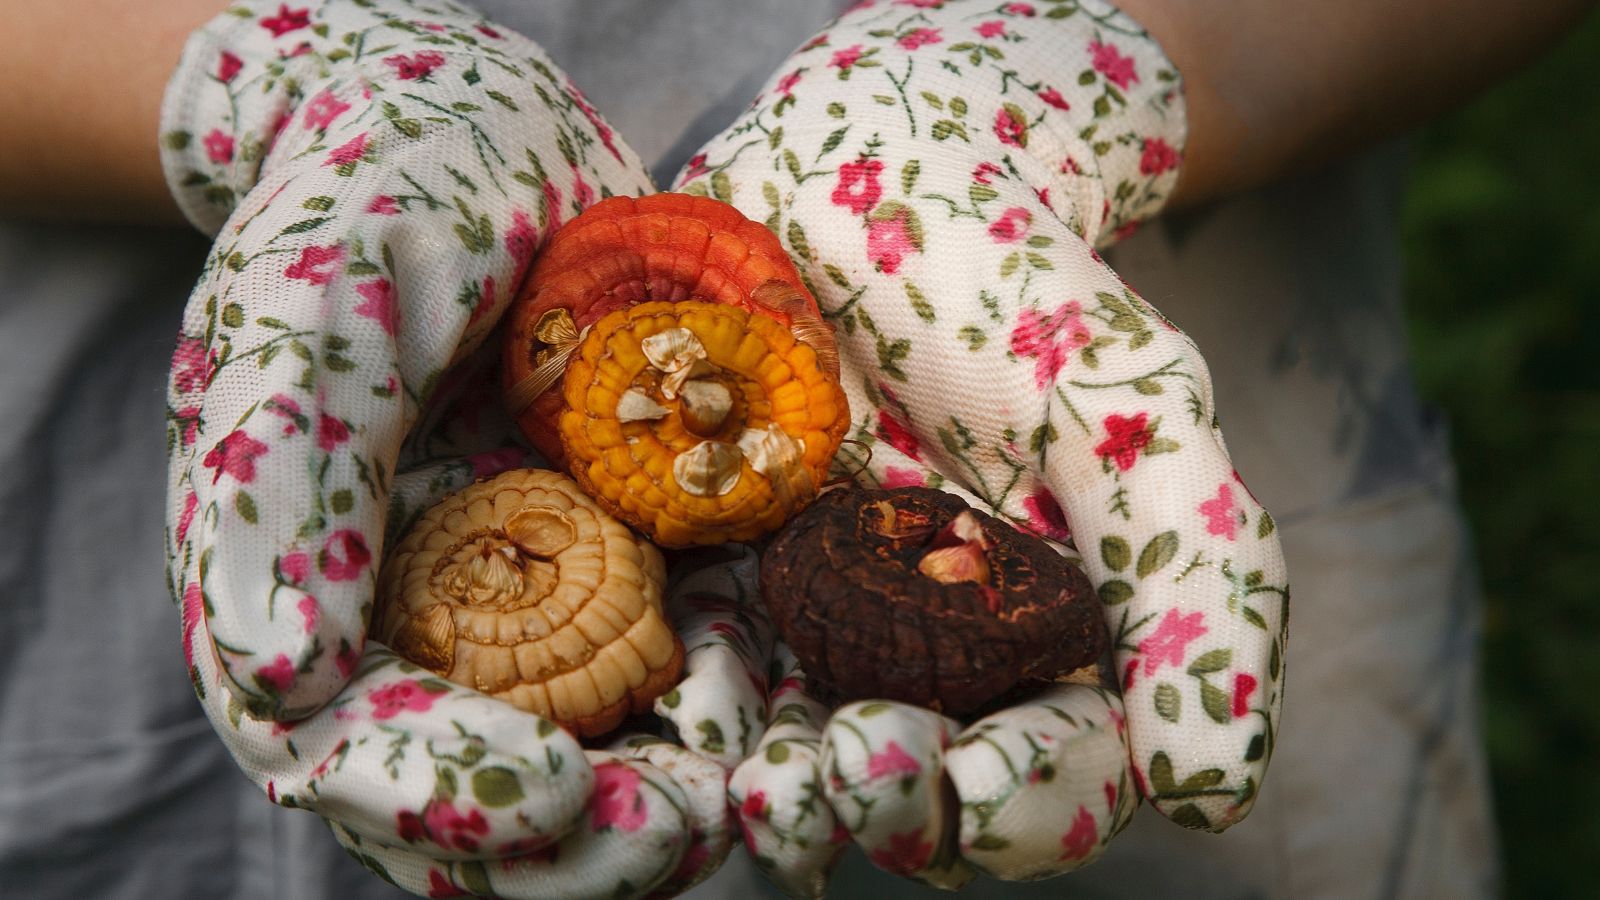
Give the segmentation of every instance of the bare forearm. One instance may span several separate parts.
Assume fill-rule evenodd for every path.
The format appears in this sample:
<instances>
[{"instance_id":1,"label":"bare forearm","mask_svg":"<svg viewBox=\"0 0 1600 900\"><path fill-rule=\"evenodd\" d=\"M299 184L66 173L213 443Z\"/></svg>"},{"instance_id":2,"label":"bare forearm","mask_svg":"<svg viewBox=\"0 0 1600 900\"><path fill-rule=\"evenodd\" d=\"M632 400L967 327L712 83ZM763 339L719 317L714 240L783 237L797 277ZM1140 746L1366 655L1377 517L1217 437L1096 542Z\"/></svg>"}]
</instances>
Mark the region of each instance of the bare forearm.
<instances>
[{"instance_id":1,"label":"bare forearm","mask_svg":"<svg viewBox=\"0 0 1600 900\"><path fill-rule=\"evenodd\" d=\"M163 89L188 33L224 7L224 0L166 0L153 4L133 4L111 0L60 0L9 5L5 14L10 41L0 63L0 211L62 218L181 222L181 217L165 186L156 149L159 110Z\"/></svg>"},{"instance_id":2,"label":"bare forearm","mask_svg":"<svg viewBox=\"0 0 1600 900\"><path fill-rule=\"evenodd\" d=\"M1174 196L1175 205L1194 204L1293 174L1430 118L1520 67L1575 24L1595 5L1593 0L1535 0L1519 3L1496 0L1344 0L1334 3L1309 3L1302 0L1120 0L1119 4L1156 36L1185 77L1190 130L1185 169Z\"/></svg>"},{"instance_id":3,"label":"bare forearm","mask_svg":"<svg viewBox=\"0 0 1600 900\"><path fill-rule=\"evenodd\" d=\"M1119 0L1160 40L1186 79L1190 125L1187 163L1173 202L1194 204L1292 174L1428 118L1525 63L1593 8L1594 0L1412 0L1350 0L1329 4L1284 0ZM163 183L155 141L162 90L187 34L220 8L222 0L171 0L150 7L105 0L64 0L18 6L6 14L16 40L0 60L0 210L72 218L178 221L178 212Z\"/></svg>"}]
</instances>

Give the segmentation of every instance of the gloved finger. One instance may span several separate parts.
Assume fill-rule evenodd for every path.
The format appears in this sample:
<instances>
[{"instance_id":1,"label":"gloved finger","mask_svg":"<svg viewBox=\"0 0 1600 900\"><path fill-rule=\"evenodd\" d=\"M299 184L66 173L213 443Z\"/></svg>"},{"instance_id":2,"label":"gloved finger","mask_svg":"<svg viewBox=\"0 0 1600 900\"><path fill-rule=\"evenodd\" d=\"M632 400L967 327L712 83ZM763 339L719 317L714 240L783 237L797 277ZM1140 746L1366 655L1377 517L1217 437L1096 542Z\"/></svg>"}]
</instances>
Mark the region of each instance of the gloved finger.
<instances>
[{"instance_id":1,"label":"gloved finger","mask_svg":"<svg viewBox=\"0 0 1600 900\"><path fill-rule=\"evenodd\" d=\"M683 790L686 800L685 812L689 831L688 843L678 867L653 889L657 896L674 896L709 878L724 862L733 844L734 824L726 793L727 772L718 764L677 744L648 735L619 737L609 748L620 755L647 761L667 775Z\"/></svg>"},{"instance_id":2,"label":"gloved finger","mask_svg":"<svg viewBox=\"0 0 1600 900\"><path fill-rule=\"evenodd\" d=\"M1000 327L980 322L959 326L984 341L959 342L895 313L901 296L845 278L851 290L818 279L825 309L850 304L871 316L877 337L861 328L840 340L856 435L872 443L869 482L960 489L1024 527L1061 542L1075 536L1086 569L1104 599L1128 708L1131 751L1140 788L1162 813L1187 826L1221 830L1246 815L1265 772L1281 699L1288 587L1274 522L1235 476L1214 418L1209 376L1194 346L1133 293L1027 189L1011 201L1029 212L1039 265L1012 294L988 294ZM980 220L954 219L924 234L929 259L965 259L969 270L938 274L934 309L961 309L961 298L977 296L1005 280L1009 247L987 267L971 261L995 245ZM860 249L843 244L843 225L810 229L817 252L839 271L867 271ZM920 335L911 356L886 371L878 348ZM919 181L937 171L925 158Z\"/></svg>"},{"instance_id":3,"label":"gloved finger","mask_svg":"<svg viewBox=\"0 0 1600 900\"><path fill-rule=\"evenodd\" d=\"M986 717L969 726L946 752L945 765L960 801L959 845L964 858L980 870L999 879L1020 881L1046 878L1082 867L1098 858L1111 838L1129 821L1139 801L1131 779L1120 700L1112 690L1081 684L1061 684L1016 705Z\"/></svg>"},{"instance_id":4,"label":"gloved finger","mask_svg":"<svg viewBox=\"0 0 1600 900\"><path fill-rule=\"evenodd\" d=\"M1158 811L1186 827L1222 830L1246 815L1262 778L1279 705L1288 595L1286 568L1274 524L1234 471L1215 416L1209 372L1195 345L1134 293L1029 192L1014 195L1020 208L1033 208L1041 233L1055 242L1040 251L1052 267L1038 274L1039 300L1018 305L1008 343L1023 365L990 363L968 369L956 378L986 372L1021 398L1034 391L1033 427L1046 429L1030 462L1042 475L1012 514L1046 522L1050 498L1057 499L1103 602L1119 666L1135 777ZM1045 297L1084 296L1056 305Z\"/></svg>"},{"instance_id":5,"label":"gloved finger","mask_svg":"<svg viewBox=\"0 0 1600 900\"><path fill-rule=\"evenodd\" d=\"M309 14L276 17L242 4L191 37L163 105L164 162L181 206L210 233L237 202L185 311L169 392L172 450L169 472L172 571L207 559L213 634L234 694L257 717L299 719L329 701L343 685L337 650L362 647L390 486L403 440L447 370L487 336L547 227L555 227L568 197L579 208L606 192L648 191L646 172L532 42L456 10L429 10L437 30L415 26L380 4L328 2ZM241 676L251 660L289 659L288 677L264 682ZM386 54L351 54L355 35L382 32ZM302 604L316 607L315 627L305 628Z\"/></svg>"},{"instance_id":6,"label":"gloved finger","mask_svg":"<svg viewBox=\"0 0 1600 900\"><path fill-rule=\"evenodd\" d=\"M766 675L773 634L763 604L754 596L756 554L745 547L735 559L699 568L672 587L666 610L686 649L684 676L675 688L654 701L655 712L673 724L684 746L730 770L753 751L762 734L766 717Z\"/></svg>"},{"instance_id":7,"label":"gloved finger","mask_svg":"<svg viewBox=\"0 0 1600 900\"><path fill-rule=\"evenodd\" d=\"M864 426L874 425L1016 521L1057 540L1073 536L1102 599L1121 671L1136 778L1157 809L1185 826L1219 830L1244 817L1262 780L1280 700L1287 589L1284 561L1272 521L1235 476L1214 421L1209 375L1195 347L1129 290L1029 192L1014 198L1018 208L1032 208L1036 235L1051 242L1032 252L1047 266L1030 275L1030 286L996 304L1005 327L981 350L956 349L894 388L863 371L861 382L877 388L863 397ZM950 257L992 241L960 220L928 235L929 253ZM943 283L958 298L965 288L952 276ZM1003 255L987 269L992 278L1006 269ZM1026 450L1014 435L1029 435ZM998 407L990 397L1013 398Z\"/></svg>"},{"instance_id":8,"label":"gloved finger","mask_svg":"<svg viewBox=\"0 0 1600 900\"><path fill-rule=\"evenodd\" d=\"M674 780L646 762L590 750L597 782L595 793L583 820L571 834L557 842L526 842L516 853L497 860L448 860L433 858L418 851L363 839L331 820L334 836L354 856L381 877L414 894L431 897L480 896L524 900L552 898L629 898L646 896L677 867L688 841L687 799Z\"/></svg>"},{"instance_id":9,"label":"gloved finger","mask_svg":"<svg viewBox=\"0 0 1600 900\"><path fill-rule=\"evenodd\" d=\"M364 656L346 656L352 677L344 693L309 718L288 725L251 719L221 679L206 633L205 598L195 580L184 601L184 645L195 686L209 719L243 771L279 806L311 809L371 841L425 848L428 855L445 860L502 856L526 842L552 842L572 829L587 805L596 780L576 740L548 721L437 678L373 643ZM291 666L285 656L257 668L255 677L276 678Z\"/></svg>"},{"instance_id":10,"label":"gloved finger","mask_svg":"<svg viewBox=\"0 0 1600 900\"><path fill-rule=\"evenodd\" d=\"M728 797L738 813L747 851L765 876L789 897L820 898L824 894L832 868L849 839L823 795L819 771L821 728L828 717L828 708L808 694L805 676L789 648L780 642L775 645L773 670L779 679L769 699L768 726L755 752L734 770L727 786Z\"/></svg>"},{"instance_id":11,"label":"gloved finger","mask_svg":"<svg viewBox=\"0 0 1600 900\"><path fill-rule=\"evenodd\" d=\"M825 795L838 818L875 865L889 872L945 889L957 889L975 877L975 870L958 854L954 839L959 815L955 797L945 774L944 752L960 731L959 723L926 709L895 702L872 701L849 704L836 710L825 727L821 764Z\"/></svg>"}]
</instances>

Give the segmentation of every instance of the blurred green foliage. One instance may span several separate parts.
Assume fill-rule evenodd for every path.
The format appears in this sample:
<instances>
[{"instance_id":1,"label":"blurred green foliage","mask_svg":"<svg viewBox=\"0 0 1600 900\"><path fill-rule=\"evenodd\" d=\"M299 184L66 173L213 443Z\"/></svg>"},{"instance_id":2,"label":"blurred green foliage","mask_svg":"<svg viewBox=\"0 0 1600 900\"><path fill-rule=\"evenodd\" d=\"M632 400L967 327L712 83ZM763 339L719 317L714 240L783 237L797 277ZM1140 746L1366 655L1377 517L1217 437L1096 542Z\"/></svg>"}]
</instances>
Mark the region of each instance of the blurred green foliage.
<instances>
[{"instance_id":1,"label":"blurred green foliage","mask_svg":"<svg viewBox=\"0 0 1600 900\"><path fill-rule=\"evenodd\" d=\"M1600 842L1600 554L1600 76L1600 16L1595 16L1541 62L1422 132L1404 217L1413 348L1422 390L1450 416L1463 496L1475 535L1487 602L1484 645L1488 735L1508 897L1594 896L1592 867Z\"/></svg>"}]
</instances>

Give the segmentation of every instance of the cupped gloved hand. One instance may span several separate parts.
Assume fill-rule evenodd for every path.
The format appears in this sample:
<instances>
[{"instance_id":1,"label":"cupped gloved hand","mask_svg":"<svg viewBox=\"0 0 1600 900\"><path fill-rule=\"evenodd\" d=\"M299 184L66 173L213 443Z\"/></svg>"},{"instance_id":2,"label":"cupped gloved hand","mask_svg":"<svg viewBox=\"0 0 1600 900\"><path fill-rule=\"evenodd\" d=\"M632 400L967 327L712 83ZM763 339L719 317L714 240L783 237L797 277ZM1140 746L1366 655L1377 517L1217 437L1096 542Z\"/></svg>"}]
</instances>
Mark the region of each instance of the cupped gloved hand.
<instances>
[{"instance_id":1,"label":"cupped gloved hand","mask_svg":"<svg viewBox=\"0 0 1600 900\"><path fill-rule=\"evenodd\" d=\"M238 4L192 37L164 100L163 159L180 206L216 242L184 316L170 384L169 578L183 609L183 638L197 692L224 743L272 801L327 817L337 837L371 868L414 892L546 896L632 895L701 878L721 860L695 833L718 834L722 805L704 803L707 761L684 751L624 747L621 756L590 756L552 723L443 681L365 642L380 551L414 513L474 478L524 461L496 400L495 347L476 352L547 233L602 195L651 190L643 166L534 43L452 6L330 0L322 4Z\"/></svg>"},{"instance_id":2,"label":"cupped gloved hand","mask_svg":"<svg viewBox=\"0 0 1600 900\"><path fill-rule=\"evenodd\" d=\"M1128 287L1094 250L1158 211L1176 178L1186 131L1178 76L1153 40L1113 6L1076 0L1001 4L899 1L860 4L806 44L780 68L752 107L689 163L679 187L728 200L781 235L838 334L855 438L872 448L861 480L884 486L923 484L944 488L1078 552L1100 593L1113 641L1120 692L1070 684L969 726L896 703L846 707L820 728L814 769L838 819L882 867L941 884L960 884L975 867L1008 878L1042 877L1091 860L1131 812L1130 787L1184 827L1222 830L1248 813L1270 756L1282 694L1288 587L1275 525L1232 469L1214 414L1209 374L1193 343ZM811 792L770 787L741 770L733 777L744 818L795 823L800 815L767 804L805 800ZM823 851L766 854L771 868L802 857L813 867ZM959 817L958 841L940 840L944 821ZM937 788L947 772L957 804Z\"/></svg>"}]
</instances>

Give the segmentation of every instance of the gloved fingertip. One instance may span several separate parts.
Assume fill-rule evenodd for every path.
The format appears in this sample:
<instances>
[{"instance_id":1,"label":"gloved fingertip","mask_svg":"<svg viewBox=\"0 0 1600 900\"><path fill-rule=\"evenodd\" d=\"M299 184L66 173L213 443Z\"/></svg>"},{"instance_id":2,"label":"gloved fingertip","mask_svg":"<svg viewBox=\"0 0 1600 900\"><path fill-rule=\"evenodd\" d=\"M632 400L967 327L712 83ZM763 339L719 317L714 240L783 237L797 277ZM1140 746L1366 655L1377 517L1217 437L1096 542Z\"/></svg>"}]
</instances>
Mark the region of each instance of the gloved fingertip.
<instances>
[{"instance_id":1,"label":"gloved fingertip","mask_svg":"<svg viewBox=\"0 0 1600 900\"><path fill-rule=\"evenodd\" d=\"M772 647L771 632L765 614L756 607L716 594L682 590L681 585L667 607L686 647L685 674L676 687L654 701L655 712L673 724L686 747L730 770L752 752L762 736L767 716L767 669ZM688 584L719 584L713 578L720 573L701 571L689 576Z\"/></svg>"},{"instance_id":2,"label":"gloved fingertip","mask_svg":"<svg viewBox=\"0 0 1600 900\"><path fill-rule=\"evenodd\" d=\"M610 750L620 755L649 762L670 778L682 790L687 802L685 809L689 830L688 844L677 868L657 886L652 896L674 896L709 878L724 862L733 844L734 821L726 796L727 772L720 765L681 746L650 735L633 735L619 738L611 743Z\"/></svg>"},{"instance_id":3,"label":"gloved fingertip","mask_svg":"<svg viewBox=\"0 0 1600 900\"><path fill-rule=\"evenodd\" d=\"M945 889L957 889L975 877L976 871L956 851L956 827L959 805L944 768L944 753L959 732L959 723L930 710L897 702L868 701L849 704L836 711L824 731L820 769L823 793L841 822L878 868Z\"/></svg>"},{"instance_id":4,"label":"gloved fingertip","mask_svg":"<svg viewBox=\"0 0 1600 900\"><path fill-rule=\"evenodd\" d=\"M768 880L790 897L823 897L833 869L849 841L849 832L840 825L830 805L819 795L819 745L815 732L796 722L776 724L767 734L757 752L734 769L727 786L728 797L736 811L746 850Z\"/></svg>"},{"instance_id":5,"label":"gloved fingertip","mask_svg":"<svg viewBox=\"0 0 1600 900\"><path fill-rule=\"evenodd\" d=\"M1030 700L981 719L963 732L947 753L946 765L960 800L960 847L964 858L988 874L1004 880L1034 880L1073 871L1099 858L1109 841L1128 821L1139 799L1132 784L1118 701L1115 693L1086 685L1059 685Z\"/></svg>"}]
</instances>

